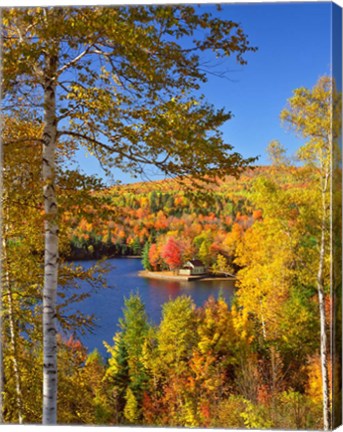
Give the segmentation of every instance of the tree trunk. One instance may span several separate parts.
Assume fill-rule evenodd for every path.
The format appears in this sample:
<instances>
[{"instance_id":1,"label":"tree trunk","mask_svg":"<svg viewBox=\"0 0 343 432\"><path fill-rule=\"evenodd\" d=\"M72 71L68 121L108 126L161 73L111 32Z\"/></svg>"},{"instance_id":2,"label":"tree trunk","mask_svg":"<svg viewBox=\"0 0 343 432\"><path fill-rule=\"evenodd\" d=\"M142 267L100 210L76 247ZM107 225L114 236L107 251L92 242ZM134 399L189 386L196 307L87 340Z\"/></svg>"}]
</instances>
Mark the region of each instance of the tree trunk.
<instances>
[{"instance_id":1,"label":"tree trunk","mask_svg":"<svg viewBox=\"0 0 343 432\"><path fill-rule=\"evenodd\" d=\"M266 333L266 325L263 310L262 299L260 299L260 309L261 319L262 331L263 339L265 342L267 338Z\"/></svg>"},{"instance_id":2,"label":"tree trunk","mask_svg":"<svg viewBox=\"0 0 343 432\"><path fill-rule=\"evenodd\" d=\"M330 393L328 367L328 349L326 329L325 297L324 290L324 264L326 244L325 238L326 230L327 207L326 202L326 194L328 187L329 174L327 173L323 182L322 195L322 216L321 237L319 261L319 265L317 279L317 286L319 307L320 323L320 357L321 361L322 383L323 405L323 424L324 430L330 430L331 426Z\"/></svg>"},{"instance_id":3,"label":"tree trunk","mask_svg":"<svg viewBox=\"0 0 343 432\"><path fill-rule=\"evenodd\" d=\"M44 120L45 122L43 134L43 189L45 216L45 221L44 225L45 233L44 272L43 301L43 424L56 424L57 418L57 352L56 329L56 299L58 275L58 235L57 206L55 190L55 156L57 132L56 128L57 124L56 117L56 86L54 78L57 68L57 55L47 55L46 62L46 75L44 89Z\"/></svg>"},{"instance_id":4,"label":"tree trunk","mask_svg":"<svg viewBox=\"0 0 343 432\"><path fill-rule=\"evenodd\" d=\"M13 301L10 282L7 251L6 234L3 234L2 249L3 261L2 270L4 274L2 279L3 283L3 287L5 290L5 294L8 304L8 310L6 315L8 318L9 329L10 339L10 349L13 371L15 386L15 397L17 406L18 418L18 423L21 424L23 423L23 414L22 405L23 401L22 390L20 375L20 371L18 363L18 354L15 329Z\"/></svg>"}]
</instances>

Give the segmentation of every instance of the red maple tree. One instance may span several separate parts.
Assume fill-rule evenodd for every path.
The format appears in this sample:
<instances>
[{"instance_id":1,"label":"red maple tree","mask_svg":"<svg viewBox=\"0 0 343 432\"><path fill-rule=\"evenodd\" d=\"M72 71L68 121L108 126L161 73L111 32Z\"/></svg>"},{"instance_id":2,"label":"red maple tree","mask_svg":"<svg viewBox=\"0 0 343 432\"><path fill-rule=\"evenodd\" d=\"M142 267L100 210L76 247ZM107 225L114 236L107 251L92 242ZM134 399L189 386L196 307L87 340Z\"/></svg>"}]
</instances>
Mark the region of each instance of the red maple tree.
<instances>
[{"instance_id":1,"label":"red maple tree","mask_svg":"<svg viewBox=\"0 0 343 432\"><path fill-rule=\"evenodd\" d=\"M166 264L169 266L170 270L174 270L180 267L182 263L182 258L181 247L179 243L172 237L170 237L164 247L163 247L161 255Z\"/></svg>"}]
</instances>

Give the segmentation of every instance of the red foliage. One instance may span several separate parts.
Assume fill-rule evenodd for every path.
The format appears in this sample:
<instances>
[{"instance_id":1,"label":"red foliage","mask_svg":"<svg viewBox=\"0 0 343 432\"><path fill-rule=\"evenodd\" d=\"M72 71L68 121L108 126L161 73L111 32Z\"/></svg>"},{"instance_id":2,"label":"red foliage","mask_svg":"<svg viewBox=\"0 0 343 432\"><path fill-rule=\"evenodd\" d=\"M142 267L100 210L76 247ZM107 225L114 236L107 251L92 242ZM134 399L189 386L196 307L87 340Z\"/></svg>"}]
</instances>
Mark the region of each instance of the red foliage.
<instances>
[{"instance_id":1,"label":"red foliage","mask_svg":"<svg viewBox=\"0 0 343 432\"><path fill-rule=\"evenodd\" d=\"M74 350L78 351L83 349L83 346L80 340L76 339L71 335L67 341L66 340L65 345L73 350Z\"/></svg>"},{"instance_id":2,"label":"red foliage","mask_svg":"<svg viewBox=\"0 0 343 432\"><path fill-rule=\"evenodd\" d=\"M67 341L65 342L61 341L67 349L70 350L70 355L76 359L81 362L85 361L87 357L87 353L86 349L80 340L76 339L71 335Z\"/></svg>"},{"instance_id":3,"label":"red foliage","mask_svg":"<svg viewBox=\"0 0 343 432\"><path fill-rule=\"evenodd\" d=\"M182 259L181 248L179 244L173 237L169 238L166 244L163 248L161 255L165 262L169 267L172 270L174 270L181 266L182 263Z\"/></svg>"}]
</instances>

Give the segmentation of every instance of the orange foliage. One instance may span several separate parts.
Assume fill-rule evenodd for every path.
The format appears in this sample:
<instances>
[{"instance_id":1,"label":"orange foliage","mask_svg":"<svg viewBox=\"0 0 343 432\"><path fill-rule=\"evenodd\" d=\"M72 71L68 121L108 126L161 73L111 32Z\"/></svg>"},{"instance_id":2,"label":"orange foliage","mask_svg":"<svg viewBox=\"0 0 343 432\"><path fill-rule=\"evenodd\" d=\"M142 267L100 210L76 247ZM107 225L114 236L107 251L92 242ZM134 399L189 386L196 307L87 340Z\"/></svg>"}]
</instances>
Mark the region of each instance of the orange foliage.
<instances>
[{"instance_id":1,"label":"orange foliage","mask_svg":"<svg viewBox=\"0 0 343 432\"><path fill-rule=\"evenodd\" d=\"M159 267L160 263L160 253L159 249L155 243L151 245L151 246L148 253L149 262L153 269L153 270L157 271Z\"/></svg>"},{"instance_id":2,"label":"orange foliage","mask_svg":"<svg viewBox=\"0 0 343 432\"><path fill-rule=\"evenodd\" d=\"M254 210L252 214L254 220L258 220L262 219L262 210L258 209L259 210Z\"/></svg>"}]
</instances>

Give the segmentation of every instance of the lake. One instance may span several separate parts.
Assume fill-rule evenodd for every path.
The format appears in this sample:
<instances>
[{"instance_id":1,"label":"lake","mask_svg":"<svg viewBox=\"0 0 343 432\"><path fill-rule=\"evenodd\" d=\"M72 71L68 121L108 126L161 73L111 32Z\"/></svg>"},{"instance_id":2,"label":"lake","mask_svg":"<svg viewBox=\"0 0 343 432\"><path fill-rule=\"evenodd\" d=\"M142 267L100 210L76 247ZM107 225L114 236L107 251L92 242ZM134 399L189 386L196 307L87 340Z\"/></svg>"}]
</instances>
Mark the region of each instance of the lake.
<instances>
[{"instance_id":1,"label":"lake","mask_svg":"<svg viewBox=\"0 0 343 432\"><path fill-rule=\"evenodd\" d=\"M181 295L190 295L197 306L202 306L210 296L217 298L220 293L230 305L234 290L232 281L221 280L215 281L203 281L199 280L187 282L181 281L170 281L142 278L137 273L143 269L141 259L118 258L105 261L112 267L105 277L108 284L108 288L92 293L90 297L79 303L76 307L85 314L94 314L96 319L96 326L93 334L89 334L79 337L90 352L96 347L102 355L106 357L107 353L103 345L103 340L113 345L113 336L119 330L118 323L119 318L123 316L122 312L124 305L124 297L129 297L131 293L139 293L146 309L147 314L151 323L158 324L161 319L162 305L169 300ZM88 268L95 263L90 261L75 262L75 264ZM85 289L86 282L82 282Z\"/></svg>"}]
</instances>

